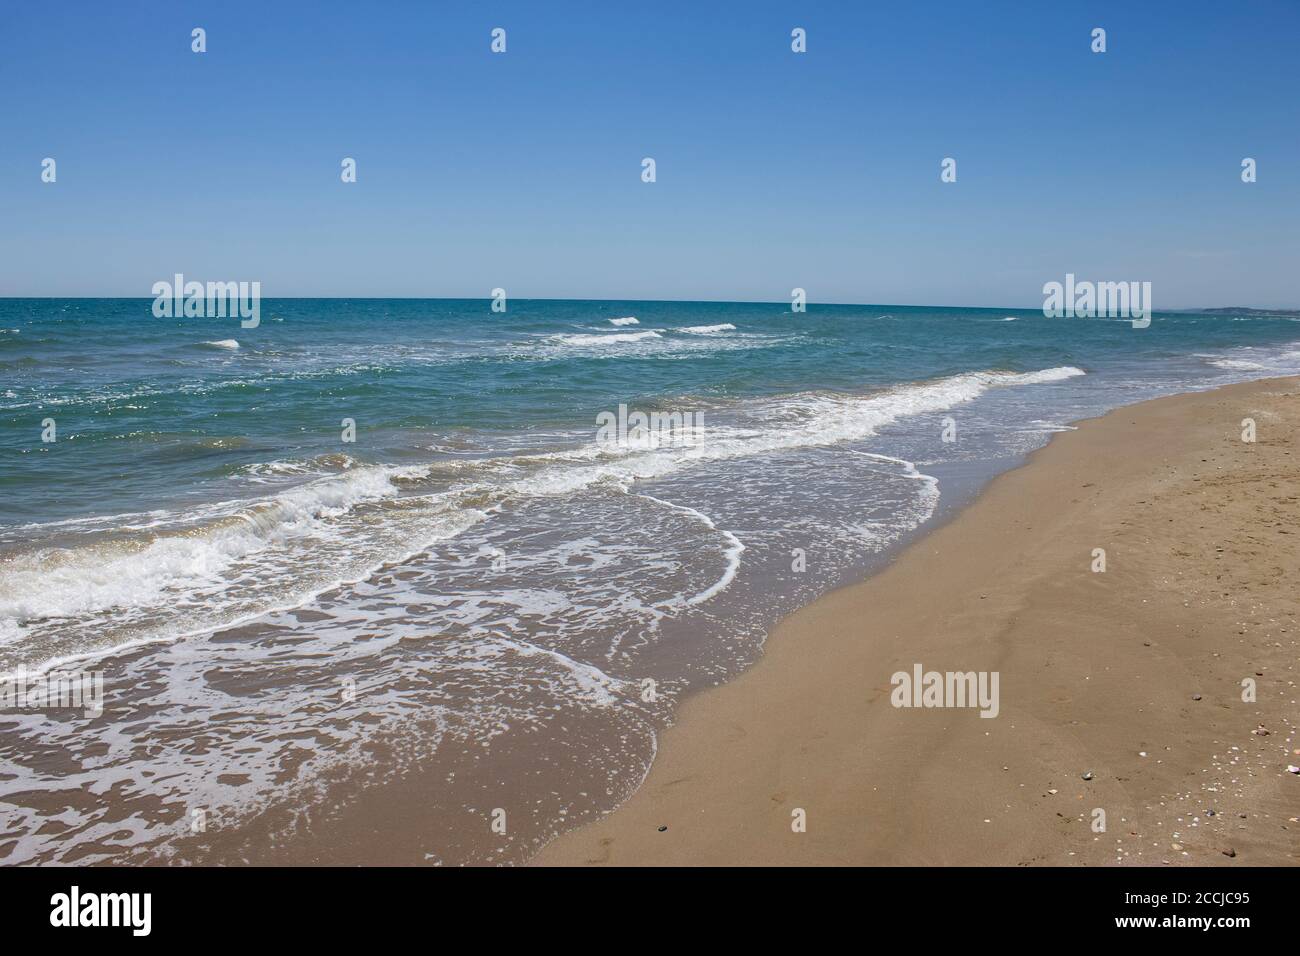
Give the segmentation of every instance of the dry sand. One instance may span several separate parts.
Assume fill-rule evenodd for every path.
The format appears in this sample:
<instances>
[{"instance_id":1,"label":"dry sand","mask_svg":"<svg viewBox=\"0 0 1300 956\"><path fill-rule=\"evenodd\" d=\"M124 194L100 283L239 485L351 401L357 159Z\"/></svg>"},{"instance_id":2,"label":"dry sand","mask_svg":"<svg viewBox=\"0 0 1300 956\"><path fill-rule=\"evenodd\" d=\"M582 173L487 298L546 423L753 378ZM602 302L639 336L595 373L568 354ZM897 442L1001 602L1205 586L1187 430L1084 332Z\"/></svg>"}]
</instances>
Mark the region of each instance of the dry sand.
<instances>
[{"instance_id":1,"label":"dry sand","mask_svg":"<svg viewBox=\"0 0 1300 956\"><path fill-rule=\"evenodd\" d=\"M1126 407L1057 437L1022 467L998 477L968 509L903 552L887 569L860 584L838 590L788 618L771 635L762 660L736 681L686 700L642 789L618 811L555 841L534 861L541 864L1274 865L1300 861L1300 779L1286 770L1300 761L1297 725L1297 574L1300 539L1300 379L1274 379ZM928 670L1000 672L1000 715L986 720L973 709L907 709L891 706L891 675L920 663ZM1257 422L1257 443L1243 443L1241 421ZM1106 572L1092 572L1094 548L1106 549ZM1106 812L1105 833L1091 830L1095 807ZM792 832L794 810L806 811L806 832ZM1257 702L1242 701L1245 678L1257 685Z\"/></svg>"}]
</instances>

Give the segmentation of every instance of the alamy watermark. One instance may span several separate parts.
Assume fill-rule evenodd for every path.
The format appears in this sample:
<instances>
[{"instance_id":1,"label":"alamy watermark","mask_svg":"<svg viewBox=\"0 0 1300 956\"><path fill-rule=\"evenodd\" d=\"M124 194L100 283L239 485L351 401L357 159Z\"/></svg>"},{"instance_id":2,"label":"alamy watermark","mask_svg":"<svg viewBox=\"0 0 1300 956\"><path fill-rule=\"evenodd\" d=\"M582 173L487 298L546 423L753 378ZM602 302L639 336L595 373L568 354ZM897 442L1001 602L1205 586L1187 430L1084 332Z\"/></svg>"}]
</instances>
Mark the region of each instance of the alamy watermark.
<instances>
[{"instance_id":1,"label":"alamy watermark","mask_svg":"<svg viewBox=\"0 0 1300 956\"><path fill-rule=\"evenodd\" d=\"M704 435L703 413L696 411L650 411L629 410L627 404L619 404L617 412L603 411L596 416L596 442L601 445L622 448L652 449L666 446L690 444L700 441Z\"/></svg>"},{"instance_id":2,"label":"alamy watermark","mask_svg":"<svg viewBox=\"0 0 1300 956\"><path fill-rule=\"evenodd\" d=\"M1044 298L1043 315L1050 318L1071 317L1089 318L1094 317L1131 318L1133 328L1145 328L1150 325L1152 310L1151 281L1109 282L1076 281L1073 273L1067 273L1064 283L1053 281L1045 283L1042 288Z\"/></svg>"},{"instance_id":3,"label":"alamy watermark","mask_svg":"<svg viewBox=\"0 0 1300 956\"><path fill-rule=\"evenodd\" d=\"M921 664L916 662L911 673L900 671L891 675L891 704L897 708L948 708L979 707L981 718L995 718L1000 711L999 694L1000 672L924 672Z\"/></svg>"},{"instance_id":4,"label":"alamy watermark","mask_svg":"<svg viewBox=\"0 0 1300 956\"><path fill-rule=\"evenodd\" d=\"M82 671L74 672L52 671L37 675L16 674L0 679L0 711L20 709L82 709L86 717L99 717L103 711L103 673L99 671L89 672Z\"/></svg>"},{"instance_id":5,"label":"alamy watermark","mask_svg":"<svg viewBox=\"0 0 1300 956\"><path fill-rule=\"evenodd\" d=\"M260 281L201 282L185 280L183 274L177 273L172 283L165 280L154 283L151 290L155 298L152 309L156 318L214 318L241 317L241 327L246 329L257 328L260 323Z\"/></svg>"},{"instance_id":6,"label":"alamy watermark","mask_svg":"<svg viewBox=\"0 0 1300 956\"><path fill-rule=\"evenodd\" d=\"M116 893L104 892L83 892L74 884L67 893L57 893L50 897L51 912L48 921L52 927L129 927L135 937L149 936L151 929L151 893L129 892Z\"/></svg>"}]
</instances>

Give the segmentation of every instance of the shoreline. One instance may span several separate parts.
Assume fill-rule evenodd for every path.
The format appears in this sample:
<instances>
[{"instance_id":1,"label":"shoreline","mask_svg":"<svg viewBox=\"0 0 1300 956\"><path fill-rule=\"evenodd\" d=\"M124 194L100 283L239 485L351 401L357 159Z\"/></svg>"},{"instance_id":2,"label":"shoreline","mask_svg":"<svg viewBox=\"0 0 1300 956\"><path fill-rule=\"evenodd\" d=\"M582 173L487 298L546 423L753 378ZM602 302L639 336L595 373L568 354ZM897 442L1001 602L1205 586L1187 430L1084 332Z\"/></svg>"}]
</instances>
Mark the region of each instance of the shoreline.
<instances>
[{"instance_id":1,"label":"shoreline","mask_svg":"<svg viewBox=\"0 0 1300 956\"><path fill-rule=\"evenodd\" d=\"M1294 864L1300 860L1300 824L1292 818L1300 780L1284 770L1300 745L1294 722L1297 604L1287 585L1300 563L1291 534L1300 488L1290 437L1300 423L1300 379L1280 377L1173 395L1123 407L1058 434L863 581L834 590L782 620L767 638L762 657L739 678L688 698L659 742L653 767L631 798L604 818L563 834L532 858L534 865L829 864L963 865ZM973 709L891 707L892 673L927 670L1000 673L1000 714L986 721ZM1259 423L1257 443L1241 442L1241 422L1247 416ZM1106 572L1093 572L1094 547L1106 550ZM1256 701L1240 700L1245 679L1255 682ZM793 832L799 810L807 832Z\"/></svg>"}]
</instances>

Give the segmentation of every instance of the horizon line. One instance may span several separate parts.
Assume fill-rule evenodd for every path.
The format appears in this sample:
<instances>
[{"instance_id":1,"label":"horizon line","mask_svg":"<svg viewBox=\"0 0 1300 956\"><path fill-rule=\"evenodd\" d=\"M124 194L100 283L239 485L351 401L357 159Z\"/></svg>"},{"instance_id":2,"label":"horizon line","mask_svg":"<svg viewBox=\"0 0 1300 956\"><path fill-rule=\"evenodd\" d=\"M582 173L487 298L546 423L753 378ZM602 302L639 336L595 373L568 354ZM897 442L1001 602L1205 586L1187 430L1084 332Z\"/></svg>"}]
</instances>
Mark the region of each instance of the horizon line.
<instances>
[{"instance_id":1,"label":"horizon line","mask_svg":"<svg viewBox=\"0 0 1300 956\"><path fill-rule=\"evenodd\" d=\"M509 296L508 300L528 302L587 302L596 303L619 302L732 305L790 305L787 300L752 300L673 298L599 298L536 296ZM493 302L493 296L386 296L364 295L277 295L260 297L264 300L377 301L478 301ZM1003 310L1041 312L1044 306L985 306L868 302L808 302L805 306L906 308L911 309L973 309L994 311ZM151 301L158 297L151 295L19 295L1 294L0 300L22 299L41 300L128 300ZM1169 313L1220 310L1235 310L1269 312L1300 312L1300 306L1282 306L1268 307L1237 305L1203 306L1171 307L1152 311Z\"/></svg>"}]
</instances>

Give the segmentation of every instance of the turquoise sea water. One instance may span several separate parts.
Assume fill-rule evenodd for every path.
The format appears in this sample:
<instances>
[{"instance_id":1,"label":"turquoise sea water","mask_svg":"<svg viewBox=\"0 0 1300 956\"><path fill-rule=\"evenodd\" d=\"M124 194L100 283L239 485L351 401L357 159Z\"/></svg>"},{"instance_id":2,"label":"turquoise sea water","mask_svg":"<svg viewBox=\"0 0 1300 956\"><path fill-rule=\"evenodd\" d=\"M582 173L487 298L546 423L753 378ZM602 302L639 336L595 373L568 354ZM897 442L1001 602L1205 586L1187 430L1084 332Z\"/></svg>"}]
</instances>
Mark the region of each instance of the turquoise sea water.
<instances>
[{"instance_id":1,"label":"turquoise sea water","mask_svg":"<svg viewBox=\"0 0 1300 956\"><path fill-rule=\"evenodd\" d=\"M104 671L109 707L89 725L54 713L4 714L3 772L8 790L45 796L7 803L2 853L14 861L81 858L286 859L234 837L288 806L353 805L375 782L374 741L385 741L384 778L428 781L431 808L410 862L522 859L549 836L625 797L649 762L657 732L685 691L725 679L753 660L770 623L924 525L944 497L943 473L966 462L1003 468L1075 420L1156 395L1300 371L1300 326L1289 316L1158 314L1146 330L1121 320L1045 319L1041 311L814 305L799 315L783 304L513 301L502 315L485 300L264 300L257 329L233 319L155 319L149 300L0 300L0 673L71 665ZM703 427L679 440L612 446L598 441L597 418L619 409L692 413ZM505 768L532 783L505 845L466 836L453 822L490 799ZM241 825L201 841L172 825L197 801ZM305 847L335 846L320 827L277 822L278 846ZM113 780L112 810L72 796ZM76 828L76 839L55 838L40 823L52 816Z\"/></svg>"},{"instance_id":2,"label":"turquoise sea water","mask_svg":"<svg viewBox=\"0 0 1300 956\"><path fill-rule=\"evenodd\" d=\"M1170 314L1143 331L1121 321L1046 319L1031 311L940 309L888 306L813 306L802 315L776 304L515 301L504 314L490 312L487 300L266 300L261 327L243 330L234 319L156 319L147 300L0 300L0 444L5 525L126 511L227 493L251 467L345 450L362 460L406 459L419 441L508 435L537 428L584 429L598 412L623 402L732 403L813 389L858 394L883 387L982 370L1032 371L1072 365L1091 372L1090 388L1197 383L1273 361L1268 355L1232 357L1234 347L1286 350L1300 335L1294 319ZM361 439L343 450L339 420L356 418ZM49 415L58 422L59 443L42 446L40 420ZM637 325L611 326L609 319L635 315ZM729 323L736 328L702 333L690 330Z\"/></svg>"}]
</instances>

